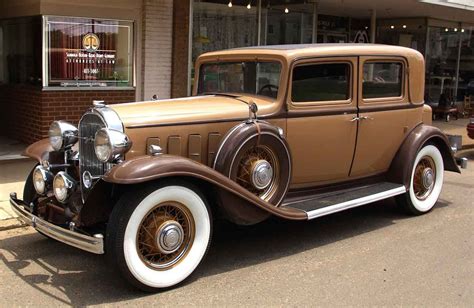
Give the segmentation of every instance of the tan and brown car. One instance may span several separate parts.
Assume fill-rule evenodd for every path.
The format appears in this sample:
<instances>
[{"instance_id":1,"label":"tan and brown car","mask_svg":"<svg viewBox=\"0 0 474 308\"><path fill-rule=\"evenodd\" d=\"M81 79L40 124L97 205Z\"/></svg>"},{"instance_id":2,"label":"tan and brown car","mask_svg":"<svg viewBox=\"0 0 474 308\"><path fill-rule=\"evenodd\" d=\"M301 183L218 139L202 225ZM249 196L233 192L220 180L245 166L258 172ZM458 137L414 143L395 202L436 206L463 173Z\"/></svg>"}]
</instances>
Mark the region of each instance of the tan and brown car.
<instances>
[{"instance_id":1,"label":"tan and brown car","mask_svg":"<svg viewBox=\"0 0 474 308\"><path fill-rule=\"evenodd\" d=\"M202 260L210 244L213 220L223 218L242 225L256 224L273 215L285 219L305 221L394 196L400 205L414 215L426 213L433 208L441 192L444 171L460 172L446 136L431 125L431 109L423 102L425 66L423 56L415 50L392 46L353 44L322 45L292 45L246 48L208 53L199 57L196 66L196 81L192 97L176 99L112 105L96 102L83 116L77 126L62 121L52 122L49 140L42 140L28 147L24 154L39 161L27 179L22 200L11 194L12 206L20 216L44 235L90 252L101 254L106 252L127 280L141 289L152 290L176 285L190 275Z\"/></svg>"}]
</instances>

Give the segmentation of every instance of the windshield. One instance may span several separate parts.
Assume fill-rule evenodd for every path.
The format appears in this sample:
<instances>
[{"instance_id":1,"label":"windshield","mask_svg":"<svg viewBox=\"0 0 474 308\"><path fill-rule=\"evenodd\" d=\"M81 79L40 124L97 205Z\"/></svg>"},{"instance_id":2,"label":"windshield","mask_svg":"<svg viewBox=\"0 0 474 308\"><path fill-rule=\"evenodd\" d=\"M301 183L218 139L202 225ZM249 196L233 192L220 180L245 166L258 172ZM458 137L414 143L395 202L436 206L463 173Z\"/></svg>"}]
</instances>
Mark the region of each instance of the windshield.
<instances>
[{"instance_id":1,"label":"windshield","mask_svg":"<svg viewBox=\"0 0 474 308\"><path fill-rule=\"evenodd\" d=\"M278 88L280 79L281 65L279 62L265 62L248 61L244 62L231 62L209 63L202 65L200 71L198 94L213 93L236 93L253 94L276 98L278 94Z\"/></svg>"}]
</instances>

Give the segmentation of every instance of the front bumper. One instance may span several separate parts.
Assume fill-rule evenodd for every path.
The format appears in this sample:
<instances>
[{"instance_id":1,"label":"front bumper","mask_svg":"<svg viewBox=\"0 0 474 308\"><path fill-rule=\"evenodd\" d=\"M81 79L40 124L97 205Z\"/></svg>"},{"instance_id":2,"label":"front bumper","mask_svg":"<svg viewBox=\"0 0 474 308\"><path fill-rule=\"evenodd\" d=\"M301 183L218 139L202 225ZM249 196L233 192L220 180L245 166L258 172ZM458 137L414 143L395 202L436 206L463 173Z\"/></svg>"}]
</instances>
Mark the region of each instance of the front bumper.
<instances>
[{"instance_id":1,"label":"front bumper","mask_svg":"<svg viewBox=\"0 0 474 308\"><path fill-rule=\"evenodd\" d=\"M32 226L40 232L54 239L74 247L96 254L104 254L104 242L102 234L95 234L94 236L90 236L66 229L48 222L34 215L25 209L25 205L24 202L18 199L16 193L10 193L10 202L14 211L19 217L23 221L27 224Z\"/></svg>"}]
</instances>

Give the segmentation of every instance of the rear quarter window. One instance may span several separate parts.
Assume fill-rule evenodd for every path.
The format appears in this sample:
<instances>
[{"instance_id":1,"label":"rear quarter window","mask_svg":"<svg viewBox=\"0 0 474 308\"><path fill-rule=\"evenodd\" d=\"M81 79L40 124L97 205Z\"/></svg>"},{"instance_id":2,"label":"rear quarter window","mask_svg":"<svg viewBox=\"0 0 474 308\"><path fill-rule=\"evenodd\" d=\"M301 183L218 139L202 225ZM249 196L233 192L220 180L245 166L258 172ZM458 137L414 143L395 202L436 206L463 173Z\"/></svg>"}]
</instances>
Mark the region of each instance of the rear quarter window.
<instances>
[{"instance_id":1,"label":"rear quarter window","mask_svg":"<svg viewBox=\"0 0 474 308\"><path fill-rule=\"evenodd\" d=\"M399 62L368 62L363 64L363 80L362 95L364 99L393 97L398 97L402 96L402 80L403 64Z\"/></svg>"}]
</instances>

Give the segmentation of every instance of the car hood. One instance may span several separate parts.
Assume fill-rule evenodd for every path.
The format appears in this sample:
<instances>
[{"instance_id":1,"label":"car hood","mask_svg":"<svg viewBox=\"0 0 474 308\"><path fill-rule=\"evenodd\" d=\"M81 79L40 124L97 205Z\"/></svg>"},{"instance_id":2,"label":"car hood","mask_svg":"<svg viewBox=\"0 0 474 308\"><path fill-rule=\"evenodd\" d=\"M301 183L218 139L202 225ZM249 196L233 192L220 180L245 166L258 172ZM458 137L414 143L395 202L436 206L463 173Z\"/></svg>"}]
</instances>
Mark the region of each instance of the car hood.
<instances>
[{"instance_id":1,"label":"car hood","mask_svg":"<svg viewBox=\"0 0 474 308\"><path fill-rule=\"evenodd\" d=\"M120 117L125 128L154 126L159 125L168 125L201 122L207 122L231 120L240 120L248 118L249 114L248 103L254 101L259 108L258 115L263 116L275 113L278 104L269 99L253 96L211 95L182 98L140 102L109 105Z\"/></svg>"}]
</instances>

